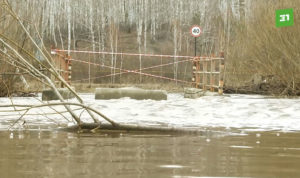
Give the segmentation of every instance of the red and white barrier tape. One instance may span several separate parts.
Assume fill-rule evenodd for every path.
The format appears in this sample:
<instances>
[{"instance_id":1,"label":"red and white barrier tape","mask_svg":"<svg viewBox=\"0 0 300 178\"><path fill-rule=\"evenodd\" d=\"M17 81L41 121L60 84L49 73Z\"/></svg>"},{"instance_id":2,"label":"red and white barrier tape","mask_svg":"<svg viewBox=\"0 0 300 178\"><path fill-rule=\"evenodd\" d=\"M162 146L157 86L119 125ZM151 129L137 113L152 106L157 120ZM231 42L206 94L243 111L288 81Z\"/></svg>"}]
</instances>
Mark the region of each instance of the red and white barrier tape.
<instances>
[{"instance_id":1,"label":"red and white barrier tape","mask_svg":"<svg viewBox=\"0 0 300 178\"><path fill-rule=\"evenodd\" d=\"M179 61L170 63L153 66L135 70L130 70L113 67L90 62L73 59L68 59L71 61L75 61L83 63L90 64L107 68L120 70L121 72L93 78L101 78L106 77L123 74L126 73L134 73L147 76L174 81L179 82L192 84L196 82L191 82L175 79L170 78L151 74L142 72L139 72L143 70L149 69L176 64L189 61L199 62L204 61L220 60L224 60L224 57L203 57L185 56L165 55L146 54L128 53L120 53L106 52L102 52L75 50L68 50L56 49L52 49L50 54L54 54L62 56L61 52L75 53L96 54L115 55L136 56L152 57L169 58L190 58L187 60ZM85 80L83 79L81 80L77 80L80 81ZM89 79L85 79L87 80L91 79L90 77Z\"/></svg>"},{"instance_id":2,"label":"red and white barrier tape","mask_svg":"<svg viewBox=\"0 0 300 178\"><path fill-rule=\"evenodd\" d=\"M189 59L187 60L179 61L165 64L153 66L140 69L133 70L137 72L139 71L155 68L159 67L166 66L174 64L175 64L191 61L194 59ZM95 77L84 79L79 80L75 80L75 82L79 81L83 81L91 79L95 79L109 77L118 75L123 74L130 73L128 72L120 72L112 74L111 74ZM89 64L98 65L96 66L101 66L103 65L92 63L91 63L84 61L84 63ZM76 61L81 62L83 61L79 61L78 60Z\"/></svg>"},{"instance_id":3,"label":"red and white barrier tape","mask_svg":"<svg viewBox=\"0 0 300 178\"><path fill-rule=\"evenodd\" d=\"M94 63L89 62L85 61L78 60L74 59L70 59L71 61L75 61L87 64L92 64L94 65L103 67L113 69L124 71L126 73L133 73L151 77L163 79L168 80L174 81L178 82L191 84L195 82L190 82L182 80L174 79L166 77L154 75L152 74L141 72L138 71L140 70L131 70L123 69L115 67L108 66ZM112 74L109 75L112 76ZM117 75L119 74L114 74ZM180 62L179 60L178 62ZM107 75L106 77L108 77Z\"/></svg>"},{"instance_id":4,"label":"red and white barrier tape","mask_svg":"<svg viewBox=\"0 0 300 178\"><path fill-rule=\"evenodd\" d=\"M191 58L204 59L208 58L215 59L223 59L225 58L217 57L211 57L189 56L185 56L167 55L163 55L151 54L147 54L129 53L120 53L108 52L104 52L98 51L100 52L95 51L91 51L75 50L70 50L56 49L52 49L51 52L51 54L57 54L59 52L77 53L97 54L115 55L133 56L138 56L153 57L170 58Z\"/></svg>"}]
</instances>

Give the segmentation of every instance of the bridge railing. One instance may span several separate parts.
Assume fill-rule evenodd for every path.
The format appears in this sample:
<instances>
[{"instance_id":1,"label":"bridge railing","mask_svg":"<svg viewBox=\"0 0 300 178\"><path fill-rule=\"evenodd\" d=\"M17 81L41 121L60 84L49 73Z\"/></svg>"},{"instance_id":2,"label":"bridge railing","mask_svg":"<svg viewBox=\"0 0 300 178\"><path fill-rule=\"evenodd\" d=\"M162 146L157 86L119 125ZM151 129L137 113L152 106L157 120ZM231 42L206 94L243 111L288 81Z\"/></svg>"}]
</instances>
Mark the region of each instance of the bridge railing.
<instances>
[{"instance_id":1,"label":"bridge railing","mask_svg":"<svg viewBox=\"0 0 300 178\"><path fill-rule=\"evenodd\" d=\"M56 67L58 71L61 75L67 82L71 83L72 73L72 62L74 62L86 65L92 65L97 66L102 68L119 70L121 72L117 73L94 77L96 78L105 77L109 77L114 75L118 75L131 73L137 75L141 75L153 78L172 81L177 83L178 82L189 85L193 85L193 87L214 92L218 91L220 95L223 94L224 80L224 73L225 63L224 54L222 51L219 56L202 57L180 56L165 55L145 54L119 53L104 52L82 51L77 51L73 50L69 51L65 50L58 50L56 49L51 52L54 56L54 62ZM73 53L94 54L112 55L131 56L141 56L155 58L168 58L173 60L159 65L153 65L135 70L131 69L126 69L119 67L102 64L95 63L91 61L86 61L78 59L73 59L71 56L67 55L67 52ZM181 63L187 63L185 62L192 63L193 68L192 73L192 81L188 81L177 79L148 72L142 72L146 70L159 68ZM173 61L174 57L181 59L177 61ZM91 81L90 74L88 80Z\"/></svg>"},{"instance_id":2,"label":"bridge railing","mask_svg":"<svg viewBox=\"0 0 300 178\"><path fill-rule=\"evenodd\" d=\"M225 53L221 52L219 57L212 56L208 57L195 57L193 60L193 76L192 80L194 83L194 87L196 88L200 88L204 90L209 90L213 92L217 91L220 93L218 94L223 94L224 80L224 75L225 61L224 54Z\"/></svg>"}]
</instances>

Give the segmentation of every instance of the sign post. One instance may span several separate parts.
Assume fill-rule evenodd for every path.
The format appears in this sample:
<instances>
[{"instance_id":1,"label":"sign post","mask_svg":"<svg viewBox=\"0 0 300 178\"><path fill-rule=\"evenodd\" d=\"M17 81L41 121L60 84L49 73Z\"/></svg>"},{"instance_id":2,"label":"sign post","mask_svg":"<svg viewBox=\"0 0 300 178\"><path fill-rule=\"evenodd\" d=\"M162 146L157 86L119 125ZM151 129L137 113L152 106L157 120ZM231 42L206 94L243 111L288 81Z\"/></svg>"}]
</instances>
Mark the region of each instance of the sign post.
<instances>
[{"instance_id":1,"label":"sign post","mask_svg":"<svg viewBox=\"0 0 300 178\"><path fill-rule=\"evenodd\" d=\"M195 41L195 56L197 56L197 37L199 37L201 35L202 31L200 27L200 26L195 25L191 28L190 32L193 37L194 37Z\"/></svg>"}]
</instances>

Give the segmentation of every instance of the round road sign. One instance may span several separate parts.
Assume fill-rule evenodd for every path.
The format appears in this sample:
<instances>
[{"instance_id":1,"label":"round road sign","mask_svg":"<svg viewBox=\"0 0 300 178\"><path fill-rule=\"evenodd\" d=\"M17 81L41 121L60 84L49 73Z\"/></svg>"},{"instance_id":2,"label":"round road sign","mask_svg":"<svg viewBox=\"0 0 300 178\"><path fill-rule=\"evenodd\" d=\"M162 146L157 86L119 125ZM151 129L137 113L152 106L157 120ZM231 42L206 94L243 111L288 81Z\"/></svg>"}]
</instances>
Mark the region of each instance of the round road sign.
<instances>
[{"instance_id":1,"label":"round road sign","mask_svg":"<svg viewBox=\"0 0 300 178\"><path fill-rule=\"evenodd\" d=\"M199 37L201 35L202 31L200 27L196 25L192 27L190 31L192 36L195 37Z\"/></svg>"}]
</instances>

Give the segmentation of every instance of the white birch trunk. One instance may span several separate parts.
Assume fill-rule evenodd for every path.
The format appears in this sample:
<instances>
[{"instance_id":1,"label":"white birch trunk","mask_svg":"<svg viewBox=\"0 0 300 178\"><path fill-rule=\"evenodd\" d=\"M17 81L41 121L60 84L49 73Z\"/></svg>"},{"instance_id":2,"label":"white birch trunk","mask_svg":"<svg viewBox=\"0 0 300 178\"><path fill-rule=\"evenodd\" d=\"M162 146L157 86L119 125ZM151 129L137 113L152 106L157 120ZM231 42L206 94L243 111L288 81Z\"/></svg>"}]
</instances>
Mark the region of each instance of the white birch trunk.
<instances>
[{"instance_id":1,"label":"white birch trunk","mask_svg":"<svg viewBox=\"0 0 300 178\"><path fill-rule=\"evenodd\" d=\"M90 22L90 27L91 37L92 47L93 51L96 51L95 40L94 30L93 17L94 16L93 9L93 4L91 0L90 5L89 15L90 17L89 16ZM94 57L94 61L95 59L95 55L93 55Z\"/></svg>"},{"instance_id":2,"label":"white birch trunk","mask_svg":"<svg viewBox=\"0 0 300 178\"><path fill-rule=\"evenodd\" d=\"M143 12L143 8L142 7L139 13L140 14L138 18L137 25L137 39L138 45L139 55L140 53L141 55L141 50L142 40L141 42L142 34L143 24L142 20L143 21L142 17L141 17ZM139 58L139 66L141 72L142 66L142 56L140 55ZM139 77L140 75L140 84L142 81L142 77L140 73Z\"/></svg>"},{"instance_id":3,"label":"white birch trunk","mask_svg":"<svg viewBox=\"0 0 300 178\"><path fill-rule=\"evenodd\" d=\"M177 71L178 65L176 62L177 62L177 56L176 58L177 54L177 26L175 23L174 27L174 31L173 36L174 34L174 40L173 38L174 42L174 57L175 55L174 60L174 71L173 69L174 75L174 79L177 80ZM176 80L176 85L177 83L177 82Z\"/></svg>"},{"instance_id":4,"label":"white birch trunk","mask_svg":"<svg viewBox=\"0 0 300 178\"><path fill-rule=\"evenodd\" d=\"M61 31L60 24L61 23L57 23L57 26L60 38L61 44L61 48L64 49L64 44Z\"/></svg>"},{"instance_id":5,"label":"white birch trunk","mask_svg":"<svg viewBox=\"0 0 300 178\"><path fill-rule=\"evenodd\" d=\"M55 5L53 1L50 1L50 18L49 20L50 24L49 22L50 28L50 34L53 38L53 40L56 48L57 45L57 42L55 28L55 7L54 7Z\"/></svg>"},{"instance_id":6,"label":"white birch trunk","mask_svg":"<svg viewBox=\"0 0 300 178\"><path fill-rule=\"evenodd\" d=\"M104 51L105 51L105 39L106 35L105 30L105 20L104 13L104 9L102 9L101 16L101 50ZM102 63L104 66L104 58L105 58L104 54L102 54Z\"/></svg>"},{"instance_id":7,"label":"white birch trunk","mask_svg":"<svg viewBox=\"0 0 300 178\"><path fill-rule=\"evenodd\" d=\"M111 76L112 74L111 79L111 83L114 83L113 79L114 79L113 73L114 61L114 54L113 56L114 51L114 47L113 42L114 42L113 33L114 29L113 31L113 25L111 25L110 34L110 45L112 54L111 57L111 68L112 66L111 71Z\"/></svg>"},{"instance_id":8,"label":"white birch trunk","mask_svg":"<svg viewBox=\"0 0 300 178\"><path fill-rule=\"evenodd\" d=\"M148 5L148 0L145 0L144 3L145 3L144 6L144 53L148 52L147 51L147 33L148 17L148 9L147 11Z\"/></svg>"},{"instance_id":9,"label":"white birch trunk","mask_svg":"<svg viewBox=\"0 0 300 178\"><path fill-rule=\"evenodd\" d=\"M142 22L141 17L140 19L137 26L138 28L138 37L137 41L138 39L138 44L139 54L141 54L141 49L142 41L141 43L142 33ZM139 64L140 71L141 73L142 65L142 57L143 56L139 55ZM140 84L142 81L142 77L140 73Z\"/></svg>"},{"instance_id":10,"label":"white birch trunk","mask_svg":"<svg viewBox=\"0 0 300 178\"><path fill-rule=\"evenodd\" d=\"M176 84L177 84L177 80L178 68L177 59L176 55L177 57L178 43L178 23L176 19L177 15L178 17L179 8L178 3L176 0L174 4L176 7L175 11L174 24L173 38L174 46L174 57L175 55L174 60L174 80L176 80Z\"/></svg>"},{"instance_id":11,"label":"white birch trunk","mask_svg":"<svg viewBox=\"0 0 300 178\"><path fill-rule=\"evenodd\" d=\"M71 12L72 14L71 9L71 7L70 0L66 0L67 11L67 15L68 31L68 48L69 52L68 50L68 55L70 55L71 45Z\"/></svg>"}]
</instances>

